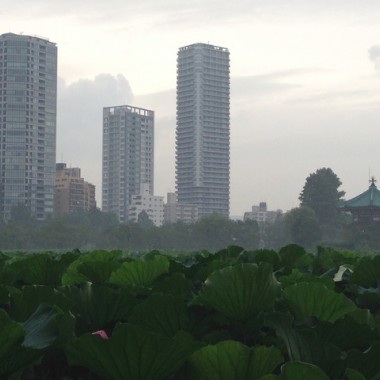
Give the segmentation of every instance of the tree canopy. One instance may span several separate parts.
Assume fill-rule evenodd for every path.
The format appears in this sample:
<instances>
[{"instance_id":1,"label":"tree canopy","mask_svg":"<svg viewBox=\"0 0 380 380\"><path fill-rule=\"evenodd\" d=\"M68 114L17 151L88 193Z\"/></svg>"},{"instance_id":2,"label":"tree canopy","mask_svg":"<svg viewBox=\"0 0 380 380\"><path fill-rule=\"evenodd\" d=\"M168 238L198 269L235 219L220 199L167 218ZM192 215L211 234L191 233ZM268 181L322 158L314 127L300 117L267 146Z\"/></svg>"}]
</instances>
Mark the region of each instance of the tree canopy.
<instances>
[{"instance_id":1,"label":"tree canopy","mask_svg":"<svg viewBox=\"0 0 380 380\"><path fill-rule=\"evenodd\" d=\"M338 189L342 184L338 176L329 168L320 168L314 173L312 173L306 178L306 182L298 199L301 201L301 207L307 207L313 209L320 224L331 225L335 225L339 216L339 212L337 208L338 203L346 193Z\"/></svg>"}]
</instances>

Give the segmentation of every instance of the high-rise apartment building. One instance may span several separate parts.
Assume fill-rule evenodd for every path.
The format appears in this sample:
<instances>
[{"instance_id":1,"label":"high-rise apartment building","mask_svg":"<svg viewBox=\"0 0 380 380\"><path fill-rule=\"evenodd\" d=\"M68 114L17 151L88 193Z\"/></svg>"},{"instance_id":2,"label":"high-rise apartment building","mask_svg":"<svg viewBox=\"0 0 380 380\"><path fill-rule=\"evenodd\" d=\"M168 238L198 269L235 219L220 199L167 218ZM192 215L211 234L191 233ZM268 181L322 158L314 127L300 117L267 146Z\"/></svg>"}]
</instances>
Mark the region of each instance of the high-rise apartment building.
<instances>
[{"instance_id":1,"label":"high-rise apartment building","mask_svg":"<svg viewBox=\"0 0 380 380\"><path fill-rule=\"evenodd\" d=\"M229 67L229 53L228 49L207 44L199 43L179 48L177 63L177 114L176 137L176 190L179 203L192 204L198 207L199 217L216 212L228 217L229 213L230 144L230 90Z\"/></svg>"},{"instance_id":2,"label":"high-rise apartment building","mask_svg":"<svg viewBox=\"0 0 380 380\"><path fill-rule=\"evenodd\" d=\"M124 105L126 106L109 107L103 108L103 165L102 188L102 210L106 212L114 212L118 217L120 222L128 222L129 206L132 200L132 195L138 195L142 190L142 184L148 184L150 192L153 196L154 166L154 112L150 110Z\"/></svg>"},{"instance_id":3,"label":"high-rise apartment building","mask_svg":"<svg viewBox=\"0 0 380 380\"><path fill-rule=\"evenodd\" d=\"M56 166L55 192L54 201L54 210L56 215L71 213L77 211L88 211L91 209L96 207L95 192L95 185L92 184L84 180L81 176L81 169L77 167L75 168L67 168L65 163L57 163Z\"/></svg>"},{"instance_id":4,"label":"high-rise apartment building","mask_svg":"<svg viewBox=\"0 0 380 380\"><path fill-rule=\"evenodd\" d=\"M12 207L19 205L25 205L36 218L42 220L53 213L53 207L56 149L56 110L57 88L57 48L55 44L45 39L37 37L7 33L0 35L0 187L0 216L4 221L10 218Z\"/></svg>"}]
</instances>

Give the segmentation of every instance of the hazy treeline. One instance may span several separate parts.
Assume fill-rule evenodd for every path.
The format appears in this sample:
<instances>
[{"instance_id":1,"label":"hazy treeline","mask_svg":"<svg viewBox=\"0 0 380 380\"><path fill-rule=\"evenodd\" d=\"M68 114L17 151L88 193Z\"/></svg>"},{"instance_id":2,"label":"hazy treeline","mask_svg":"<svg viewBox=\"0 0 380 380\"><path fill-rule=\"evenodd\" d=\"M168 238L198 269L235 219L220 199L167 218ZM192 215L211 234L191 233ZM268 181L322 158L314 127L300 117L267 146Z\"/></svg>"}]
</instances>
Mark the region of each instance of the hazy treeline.
<instances>
[{"instance_id":1,"label":"hazy treeline","mask_svg":"<svg viewBox=\"0 0 380 380\"><path fill-rule=\"evenodd\" d=\"M101 212L98 208L87 212L79 212L57 217L41 222L35 220L20 206L13 213L12 219L7 223L0 223L0 249L22 250L81 249L95 249L168 250L194 251L203 249L214 251L233 245L241 246L247 249L268 248L276 249L290 243L296 243L309 248L320 245L351 249L380 249L380 223L373 223L367 226L351 224L349 216L340 215L333 226L320 223L313 210L307 207L296 208L284 214L273 224L260 225L254 221L234 221L216 214L208 216L193 224L186 224L181 222L155 227L151 221L142 215L138 223L120 224L115 215Z\"/></svg>"},{"instance_id":2,"label":"hazy treeline","mask_svg":"<svg viewBox=\"0 0 380 380\"><path fill-rule=\"evenodd\" d=\"M0 223L0 249L18 249L22 250L33 249L98 249L167 250L194 251L205 249L211 251L219 250L231 245L241 246L246 249L269 248L277 249L291 243L295 243L310 249L319 245L339 248L361 250L380 250L380 222L372 221L353 223L351 215L340 211L338 205L343 199L345 192L340 189L341 181L330 168L322 168L309 175L299 196L300 205L279 217L274 224L259 224L254 221L235 221L216 214L205 217L193 224L186 224L181 222L155 227L145 212L140 213L138 223L120 224L114 214L104 213L97 209L93 209L88 212L77 212L49 219L43 222L36 222L24 206L15 207L12 211L12 218L8 223Z\"/></svg>"}]
</instances>

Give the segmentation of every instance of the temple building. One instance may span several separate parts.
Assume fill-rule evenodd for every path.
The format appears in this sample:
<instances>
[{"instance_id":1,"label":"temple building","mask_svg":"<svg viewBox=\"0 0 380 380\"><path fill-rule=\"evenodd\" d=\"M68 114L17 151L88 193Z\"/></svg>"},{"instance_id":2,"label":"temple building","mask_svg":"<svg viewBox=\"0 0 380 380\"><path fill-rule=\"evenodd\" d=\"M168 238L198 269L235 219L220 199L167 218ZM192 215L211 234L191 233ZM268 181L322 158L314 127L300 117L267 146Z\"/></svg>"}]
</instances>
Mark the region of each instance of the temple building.
<instances>
[{"instance_id":1,"label":"temple building","mask_svg":"<svg viewBox=\"0 0 380 380\"><path fill-rule=\"evenodd\" d=\"M378 190L375 184L376 180L372 177L370 184L369 189L357 196L351 199L346 201L342 201L337 207L342 211L346 211L351 213L353 218L353 222L361 223L376 222L380 221L380 190Z\"/></svg>"}]
</instances>

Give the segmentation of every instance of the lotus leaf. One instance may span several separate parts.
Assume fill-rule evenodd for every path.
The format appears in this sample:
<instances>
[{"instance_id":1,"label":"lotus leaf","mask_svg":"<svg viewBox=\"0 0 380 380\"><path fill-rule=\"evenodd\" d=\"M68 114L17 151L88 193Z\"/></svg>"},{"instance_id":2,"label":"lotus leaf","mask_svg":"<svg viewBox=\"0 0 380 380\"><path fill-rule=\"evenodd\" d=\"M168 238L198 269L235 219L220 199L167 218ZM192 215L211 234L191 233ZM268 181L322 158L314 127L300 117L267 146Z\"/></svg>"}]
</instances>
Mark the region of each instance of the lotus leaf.
<instances>
[{"instance_id":1,"label":"lotus leaf","mask_svg":"<svg viewBox=\"0 0 380 380\"><path fill-rule=\"evenodd\" d=\"M200 347L200 343L194 341L190 334L179 332L171 339L162 335L146 331L140 327L127 324L117 324L110 339L104 340L98 336L86 334L67 345L66 352L70 360L85 367L105 380L163 380L168 378L180 368L187 357Z\"/></svg>"},{"instance_id":2,"label":"lotus leaf","mask_svg":"<svg viewBox=\"0 0 380 380\"><path fill-rule=\"evenodd\" d=\"M350 312L354 312L357 308L354 303L342 294L339 294L319 283L302 282L288 287L284 291L284 297L288 302L290 310L298 317L308 317L312 316L317 318L322 321L333 322L343 317Z\"/></svg>"},{"instance_id":3,"label":"lotus leaf","mask_svg":"<svg viewBox=\"0 0 380 380\"><path fill-rule=\"evenodd\" d=\"M150 285L161 275L168 272L169 268L169 260L163 256L156 256L151 260L147 261L141 260L135 260L130 262L126 262L118 269L111 274L109 282L122 287L146 287Z\"/></svg>"},{"instance_id":4,"label":"lotus leaf","mask_svg":"<svg viewBox=\"0 0 380 380\"><path fill-rule=\"evenodd\" d=\"M212 346L207 346L194 352L189 360L191 367L193 367L192 379L197 380L254 380L273 372L275 368L283 362L283 358L279 349L273 347L257 346L252 349L236 341L224 341Z\"/></svg>"},{"instance_id":5,"label":"lotus leaf","mask_svg":"<svg viewBox=\"0 0 380 380\"><path fill-rule=\"evenodd\" d=\"M329 377L318 367L314 365L297 361L292 361L283 365L281 374L280 379L283 380L329 380Z\"/></svg>"},{"instance_id":6,"label":"lotus leaf","mask_svg":"<svg viewBox=\"0 0 380 380\"><path fill-rule=\"evenodd\" d=\"M351 278L351 282L366 288L372 287L377 288L380 281L380 255L375 255L377 256L371 257L365 256L360 259L354 269Z\"/></svg>"},{"instance_id":7,"label":"lotus leaf","mask_svg":"<svg viewBox=\"0 0 380 380\"><path fill-rule=\"evenodd\" d=\"M173 336L180 330L189 330L190 319L186 305L182 299L167 295L154 294L138 305L134 308L129 320L130 323L141 326L145 329L157 332L169 336Z\"/></svg>"},{"instance_id":8,"label":"lotus leaf","mask_svg":"<svg viewBox=\"0 0 380 380\"><path fill-rule=\"evenodd\" d=\"M273 274L271 265L267 263L258 264L241 264L213 272L205 282L203 287L196 302L213 308L230 318L241 320L246 320L256 315L259 311L269 309L273 306L276 293L278 289L278 283Z\"/></svg>"}]
</instances>

